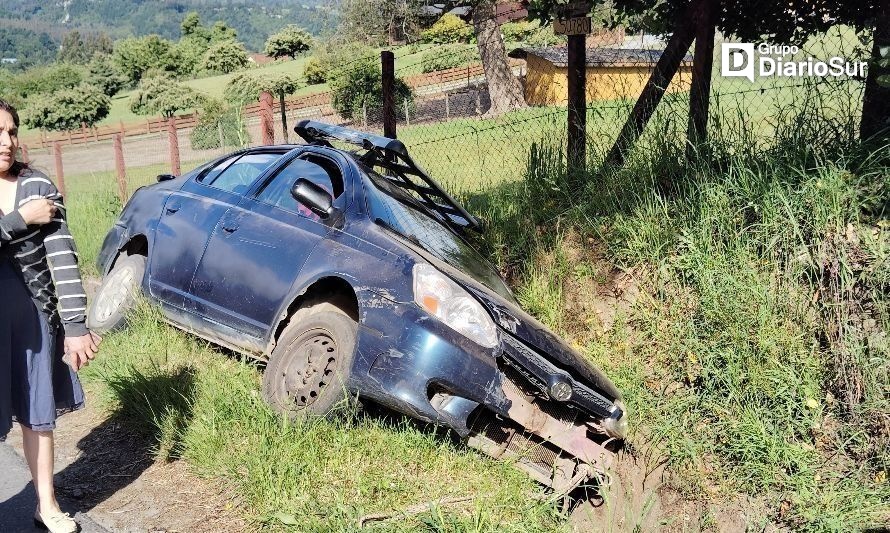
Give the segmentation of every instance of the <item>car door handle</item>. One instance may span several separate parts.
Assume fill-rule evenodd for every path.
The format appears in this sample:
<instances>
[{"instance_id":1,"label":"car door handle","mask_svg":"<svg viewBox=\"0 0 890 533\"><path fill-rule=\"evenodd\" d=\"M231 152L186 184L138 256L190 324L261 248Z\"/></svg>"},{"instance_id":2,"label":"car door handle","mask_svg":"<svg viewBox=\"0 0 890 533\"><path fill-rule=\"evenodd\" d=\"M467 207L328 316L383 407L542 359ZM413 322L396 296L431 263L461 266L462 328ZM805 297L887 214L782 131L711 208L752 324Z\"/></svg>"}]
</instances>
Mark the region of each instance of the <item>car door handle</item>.
<instances>
[{"instance_id":1,"label":"car door handle","mask_svg":"<svg viewBox=\"0 0 890 533\"><path fill-rule=\"evenodd\" d=\"M169 216L170 215L174 214L180 210L180 206L176 205L174 206L170 206L166 207L166 212Z\"/></svg>"},{"instance_id":2,"label":"car door handle","mask_svg":"<svg viewBox=\"0 0 890 533\"><path fill-rule=\"evenodd\" d=\"M223 226L222 228L225 233L230 234L234 233L238 228L238 226Z\"/></svg>"}]
</instances>

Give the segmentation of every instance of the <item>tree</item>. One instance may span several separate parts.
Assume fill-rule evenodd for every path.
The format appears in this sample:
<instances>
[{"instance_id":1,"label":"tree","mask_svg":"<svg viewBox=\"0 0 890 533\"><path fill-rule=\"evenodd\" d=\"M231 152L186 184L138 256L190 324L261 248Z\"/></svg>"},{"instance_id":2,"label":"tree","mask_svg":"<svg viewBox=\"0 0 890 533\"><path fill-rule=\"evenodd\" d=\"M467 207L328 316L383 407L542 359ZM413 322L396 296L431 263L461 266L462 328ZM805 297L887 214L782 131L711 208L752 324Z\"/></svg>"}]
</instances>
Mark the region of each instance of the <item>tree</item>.
<instances>
[{"instance_id":1,"label":"tree","mask_svg":"<svg viewBox=\"0 0 890 533\"><path fill-rule=\"evenodd\" d=\"M236 30L230 27L224 21L216 21L213 26L210 32L212 42L228 41L237 39L237 34Z\"/></svg>"},{"instance_id":2,"label":"tree","mask_svg":"<svg viewBox=\"0 0 890 533\"><path fill-rule=\"evenodd\" d=\"M345 41L357 41L373 45L392 43L403 40L413 41L420 30L419 8L428 2L421 0L341 0L339 8L339 21L338 33Z\"/></svg>"},{"instance_id":3,"label":"tree","mask_svg":"<svg viewBox=\"0 0 890 533\"><path fill-rule=\"evenodd\" d=\"M48 95L42 95L32 99L24 111L24 123L29 127L50 130L70 130L79 128L84 124L90 128L107 116L110 110L110 99L99 88L89 84L81 84L76 87L57 91Z\"/></svg>"},{"instance_id":4,"label":"tree","mask_svg":"<svg viewBox=\"0 0 890 533\"><path fill-rule=\"evenodd\" d=\"M288 56L295 59L298 54L308 51L312 43L312 38L305 30L295 25L289 25L275 34L270 36L266 42L264 50L265 54L276 59Z\"/></svg>"},{"instance_id":5,"label":"tree","mask_svg":"<svg viewBox=\"0 0 890 533\"><path fill-rule=\"evenodd\" d=\"M241 105L258 101L261 93L267 91L275 95L284 95L293 94L301 85L295 78L287 74L253 75L242 73L234 76L229 82L224 91L225 99L232 104Z\"/></svg>"},{"instance_id":6,"label":"tree","mask_svg":"<svg viewBox=\"0 0 890 533\"><path fill-rule=\"evenodd\" d=\"M159 114L168 118L173 116L176 112L194 108L200 106L203 101L203 97L193 89L189 87L176 82L170 75L161 75L143 79L140 83L138 89L130 101L130 108L132 112L142 115Z\"/></svg>"},{"instance_id":7,"label":"tree","mask_svg":"<svg viewBox=\"0 0 890 533\"><path fill-rule=\"evenodd\" d=\"M85 74L82 67L64 63L56 63L45 66L32 68L15 77L13 84L13 91L23 99L27 99L33 95L44 93L53 93L59 90L73 88L84 80Z\"/></svg>"},{"instance_id":8,"label":"tree","mask_svg":"<svg viewBox=\"0 0 890 533\"><path fill-rule=\"evenodd\" d=\"M173 43L156 35L150 35L138 38L128 38L117 42L112 57L119 72L126 77L129 82L134 84L140 81L144 73L150 69L158 69L172 72L176 72L181 63L173 53Z\"/></svg>"},{"instance_id":9,"label":"tree","mask_svg":"<svg viewBox=\"0 0 890 533\"><path fill-rule=\"evenodd\" d=\"M503 38L495 14L496 0L478 0L474 7L473 14L473 24L477 40L477 45L487 83L491 106L487 114L492 115L497 115L516 109L526 107L522 87L518 79L513 73L508 63Z\"/></svg>"},{"instance_id":10,"label":"tree","mask_svg":"<svg viewBox=\"0 0 890 533\"><path fill-rule=\"evenodd\" d=\"M77 30L70 32L64 36L62 42L57 58L59 61L80 64L86 64L96 55L105 55L110 54L113 50L113 44L109 36L104 33L83 35Z\"/></svg>"},{"instance_id":11,"label":"tree","mask_svg":"<svg viewBox=\"0 0 890 533\"><path fill-rule=\"evenodd\" d=\"M103 93L110 97L115 95L123 88L127 81L125 77L118 73L111 59L107 56L95 56L88 66L89 74L88 82L101 89Z\"/></svg>"},{"instance_id":12,"label":"tree","mask_svg":"<svg viewBox=\"0 0 890 533\"><path fill-rule=\"evenodd\" d=\"M208 49L203 58L201 66L202 69L210 72L229 73L245 68L249 65L249 59L247 53L242 44L233 40L225 40L214 44Z\"/></svg>"}]
</instances>

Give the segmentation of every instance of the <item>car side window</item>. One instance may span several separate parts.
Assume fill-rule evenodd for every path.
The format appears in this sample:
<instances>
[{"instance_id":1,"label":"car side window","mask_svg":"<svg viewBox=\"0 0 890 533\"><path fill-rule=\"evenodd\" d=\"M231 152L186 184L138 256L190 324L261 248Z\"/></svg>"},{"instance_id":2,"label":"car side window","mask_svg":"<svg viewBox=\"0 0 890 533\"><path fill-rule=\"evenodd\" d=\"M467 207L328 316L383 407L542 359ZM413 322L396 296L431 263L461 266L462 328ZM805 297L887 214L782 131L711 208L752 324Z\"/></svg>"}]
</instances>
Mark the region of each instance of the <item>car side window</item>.
<instances>
[{"instance_id":1,"label":"car side window","mask_svg":"<svg viewBox=\"0 0 890 533\"><path fill-rule=\"evenodd\" d=\"M280 154L268 153L248 153L234 160L226 160L215 167L201 178L201 182L212 187L239 194L245 193L258 176L276 160L280 157Z\"/></svg>"},{"instance_id":2,"label":"car side window","mask_svg":"<svg viewBox=\"0 0 890 533\"><path fill-rule=\"evenodd\" d=\"M314 217L311 211L305 206L299 204L291 194L291 190L295 182L302 177L328 191L335 199L343 192L343 186L341 174L336 164L332 161L322 158L324 162L330 163L336 171L333 177L330 171L313 161L308 161L301 157L292 161L274 176L272 180L260 191L257 197L258 200L292 212Z\"/></svg>"}]
</instances>

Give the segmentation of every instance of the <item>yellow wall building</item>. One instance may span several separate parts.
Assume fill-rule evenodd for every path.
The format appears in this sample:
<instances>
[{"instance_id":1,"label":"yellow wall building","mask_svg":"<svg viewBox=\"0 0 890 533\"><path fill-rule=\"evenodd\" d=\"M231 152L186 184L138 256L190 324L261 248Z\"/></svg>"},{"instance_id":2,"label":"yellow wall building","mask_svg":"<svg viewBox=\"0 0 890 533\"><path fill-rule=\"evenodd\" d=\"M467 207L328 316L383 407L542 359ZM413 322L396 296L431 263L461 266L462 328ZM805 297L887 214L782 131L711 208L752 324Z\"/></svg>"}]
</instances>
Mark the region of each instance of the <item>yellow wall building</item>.
<instances>
[{"instance_id":1,"label":"yellow wall building","mask_svg":"<svg viewBox=\"0 0 890 533\"><path fill-rule=\"evenodd\" d=\"M649 50L606 48L587 48L586 92L588 101L624 99L636 99L640 94L661 54L661 50ZM567 51L565 47L527 48L514 50L509 56L526 59L525 98L529 105L543 106L566 105L568 100L568 84ZM670 85L667 92L688 91L691 85L692 57L687 55Z\"/></svg>"}]
</instances>

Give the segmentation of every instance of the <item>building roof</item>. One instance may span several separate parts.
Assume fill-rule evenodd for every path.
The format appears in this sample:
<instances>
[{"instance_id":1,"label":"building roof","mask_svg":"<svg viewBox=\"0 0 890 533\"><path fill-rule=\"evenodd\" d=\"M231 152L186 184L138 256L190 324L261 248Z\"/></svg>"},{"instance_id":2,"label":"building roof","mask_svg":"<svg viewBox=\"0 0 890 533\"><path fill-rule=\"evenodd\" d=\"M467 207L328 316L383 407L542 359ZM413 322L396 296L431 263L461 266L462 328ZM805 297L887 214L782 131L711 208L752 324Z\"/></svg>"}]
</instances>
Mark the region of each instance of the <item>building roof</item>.
<instances>
[{"instance_id":1,"label":"building roof","mask_svg":"<svg viewBox=\"0 0 890 533\"><path fill-rule=\"evenodd\" d=\"M625 49L617 48L586 48L586 63L587 67L608 66L650 66L655 64L664 50ZM541 58L560 68L565 68L568 64L568 56L566 47L555 46L543 48L518 48L510 52L510 57L525 59L530 54ZM693 57L687 53L683 60L683 64L691 64Z\"/></svg>"}]
</instances>

